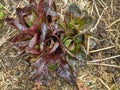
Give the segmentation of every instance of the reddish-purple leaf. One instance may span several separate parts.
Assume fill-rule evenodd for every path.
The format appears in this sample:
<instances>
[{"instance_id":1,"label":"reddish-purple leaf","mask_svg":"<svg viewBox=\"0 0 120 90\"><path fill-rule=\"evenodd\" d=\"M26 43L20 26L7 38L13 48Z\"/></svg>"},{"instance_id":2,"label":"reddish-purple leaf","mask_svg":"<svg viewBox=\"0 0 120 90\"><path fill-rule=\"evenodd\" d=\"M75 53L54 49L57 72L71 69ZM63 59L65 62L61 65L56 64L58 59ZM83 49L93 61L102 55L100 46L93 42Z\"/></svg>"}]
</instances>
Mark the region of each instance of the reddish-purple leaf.
<instances>
[{"instance_id":1,"label":"reddish-purple leaf","mask_svg":"<svg viewBox=\"0 0 120 90\"><path fill-rule=\"evenodd\" d=\"M34 48L36 44L37 46L37 41L38 37L37 32L32 39L31 39L27 48L26 49L27 54L28 53L39 54L41 52L39 50L35 50Z\"/></svg>"},{"instance_id":2,"label":"reddish-purple leaf","mask_svg":"<svg viewBox=\"0 0 120 90\"><path fill-rule=\"evenodd\" d=\"M39 24L40 25L45 21L45 17L46 18L44 13L42 14L35 19L33 23L34 25Z\"/></svg>"},{"instance_id":3,"label":"reddish-purple leaf","mask_svg":"<svg viewBox=\"0 0 120 90\"><path fill-rule=\"evenodd\" d=\"M61 60L59 59L63 59L62 58L65 54L65 53L62 48L62 45L61 47L59 42L56 42L53 46L52 48L48 49L47 50L42 56L41 58L36 61L35 65L38 66L40 61L42 61L40 60L46 61L50 63L57 63Z\"/></svg>"},{"instance_id":4,"label":"reddish-purple leaf","mask_svg":"<svg viewBox=\"0 0 120 90\"><path fill-rule=\"evenodd\" d=\"M28 47L29 48L34 48L37 43L38 36L37 32L32 39L31 39L29 44Z\"/></svg>"},{"instance_id":5,"label":"reddish-purple leaf","mask_svg":"<svg viewBox=\"0 0 120 90\"><path fill-rule=\"evenodd\" d=\"M24 25L26 23L24 19L24 17L28 17L31 13L31 16L33 12L35 15L33 16L38 15L36 8L38 8L36 6L32 5L29 6L27 6L23 8L18 8L17 7L16 12L19 22L22 22Z\"/></svg>"},{"instance_id":6,"label":"reddish-purple leaf","mask_svg":"<svg viewBox=\"0 0 120 90\"><path fill-rule=\"evenodd\" d=\"M26 11L26 7L22 8L18 8L20 7L16 8L16 13L18 20L24 24L25 24L24 19L23 17L27 15L29 13L27 12Z\"/></svg>"},{"instance_id":7,"label":"reddish-purple leaf","mask_svg":"<svg viewBox=\"0 0 120 90\"><path fill-rule=\"evenodd\" d=\"M40 44L42 41L43 43L45 39L48 32L48 28L46 24L44 22L41 26L41 31L40 40Z\"/></svg>"},{"instance_id":8,"label":"reddish-purple leaf","mask_svg":"<svg viewBox=\"0 0 120 90\"><path fill-rule=\"evenodd\" d=\"M39 5L38 3L38 8L39 16L41 16L44 12L44 6L45 0L40 0Z\"/></svg>"},{"instance_id":9,"label":"reddish-purple leaf","mask_svg":"<svg viewBox=\"0 0 120 90\"><path fill-rule=\"evenodd\" d=\"M47 51L43 56L42 54L42 59L48 62L53 64L54 63L58 63L62 58L65 54L62 50L60 46L59 47L57 42L51 49L52 50ZM37 60L37 62L38 62L38 61Z\"/></svg>"},{"instance_id":10,"label":"reddish-purple leaf","mask_svg":"<svg viewBox=\"0 0 120 90\"><path fill-rule=\"evenodd\" d=\"M12 27L20 30L26 30L28 28L20 22L14 19L10 18L6 18L7 23Z\"/></svg>"},{"instance_id":11,"label":"reddish-purple leaf","mask_svg":"<svg viewBox=\"0 0 120 90\"><path fill-rule=\"evenodd\" d=\"M59 43L57 41L54 46L52 48L49 53L54 53L57 48L59 47Z\"/></svg>"},{"instance_id":12,"label":"reddish-purple leaf","mask_svg":"<svg viewBox=\"0 0 120 90\"><path fill-rule=\"evenodd\" d=\"M29 42L29 40L25 41L24 41L12 43L12 45L14 48L19 50L20 48L20 50L26 48L28 46Z\"/></svg>"},{"instance_id":13,"label":"reddish-purple leaf","mask_svg":"<svg viewBox=\"0 0 120 90\"><path fill-rule=\"evenodd\" d=\"M28 34L33 35L38 32L40 28L39 29L40 26L36 24L37 25L34 25L29 28L25 30L24 29L24 33Z\"/></svg>"},{"instance_id":14,"label":"reddish-purple leaf","mask_svg":"<svg viewBox=\"0 0 120 90\"><path fill-rule=\"evenodd\" d=\"M36 50L32 48L26 48L25 52L26 50L26 53L36 54L40 54L40 51L38 50Z\"/></svg>"},{"instance_id":15,"label":"reddish-purple leaf","mask_svg":"<svg viewBox=\"0 0 120 90\"><path fill-rule=\"evenodd\" d=\"M8 41L12 42L16 42L26 40L30 40L32 36L29 35L24 33L21 33L13 37L11 37L13 38Z\"/></svg>"},{"instance_id":16,"label":"reddish-purple leaf","mask_svg":"<svg viewBox=\"0 0 120 90\"><path fill-rule=\"evenodd\" d=\"M46 62L42 57L38 59L35 63L35 68L36 72L35 70L34 74L32 78L36 78L37 75L40 74L40 73L45 66Z\"/></svg>"},{"instance_id":17,"label":"reddish-purple leaf","mask_svg":"<svg viewBox=\"0 0 120 90\"><path fill-rule=\"evenodd\" d=\"M32 80L37 81L41 81L43 85L49 86L50 85L48 81L50 76L47 66L47 62L42 60L43 59L40 59L39 66L35 68L35 70L32 77Z\"/></svg>"},{"instance_id":18,"label":"reddish-purple leaf","mask_svg":"<svg viewBox=\"0 0 120 90\"><path fill-rule=\"evenodd\" d=\"M41 57L35 62L36 70L33 75L32 78L33 79L35 79L39 77L37 76L42 77L46 77L47 76L48 78L48 66L46 65L50 64L48 65L60 63L62 59L62 58L64 55L63 51L62 50L59 45L59 43L57 43L50 49L52 50L49 50L42 55L42 57Z\"/></svg>"},{"instance_id":19,"label":"reddish-purple leaf","mask_svg":"<svg viewBox=\"0 0 120 90\"><path fill-rule=\"evenodd\" d=\"M43 50L44 48L44 46L45 42L44 42L46 38L47 36L48 38L47 34L48 32L48 28L46 24L44 22L41 26L41 34L39 38L40 40L40 49Z\"/></svg>"}]
</instances>

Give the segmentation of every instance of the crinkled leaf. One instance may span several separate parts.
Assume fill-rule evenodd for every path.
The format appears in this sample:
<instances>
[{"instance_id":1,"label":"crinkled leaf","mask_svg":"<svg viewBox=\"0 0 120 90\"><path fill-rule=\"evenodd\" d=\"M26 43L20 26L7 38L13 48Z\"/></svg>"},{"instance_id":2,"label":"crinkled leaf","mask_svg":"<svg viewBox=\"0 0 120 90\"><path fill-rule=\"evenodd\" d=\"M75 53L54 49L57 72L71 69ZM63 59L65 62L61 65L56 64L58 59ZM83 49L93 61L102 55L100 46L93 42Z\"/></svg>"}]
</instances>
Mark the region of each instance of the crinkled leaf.
<instances>
[{"instance_id":1,"label":"crinkled leaf","mask_svg":"<svg viewBox=\"0 0 120 90\"><path fill-rule=\"evenodd\" d=\"M74 77L74 76L71 70L70 69L69 65L67 64L69 63L64 62L63 61L59 67L58 67L57 71L57 75L65 80L69 83L71 84L75 84Z\"/></svg>"},{"instance_id":2,"label":"crinkled leaf","mask_svg":"<svg viewBox=\"0 0 120 90\"><path fill-rule=\"evenodd\" d=\"M70 55L66 55L66 59L68 62L70 66L75 67L75 66L77 62L76 62L75 58L71 57Z\"/></svg>"},{"instance_id":3,"label":"crinkled leaf","mask_svg":"<svg viewBox=\"0 0 120 90\"><path fill-rule=\"evenodd\" d=\"M69 55L66 55L65 59L66 59L68 63L72 68L75 72L76 74L79 70L79 61L78 61L74 58Z\"/></svg>"},{"instance_id":4,"label":"crinkled leaf","mask_svg":"<svg viewBox=\"0 0 120 90\"><path fill-rule=\"evenodd\" d=\"M71 20L68 20L66 24L67 24L67 26L71 29L75 29L79 30L83 28L87 25L91 24L92 22L92 18L89 16L84 16L86 17L79 18L73 17L75 18L71 18Z\"/></svg>"},{"instance_id":5,"label":"crinkled leaf","mask_svg":"<svg viewBox=\"0 0 120 90\"><path fill-rule=\"evenodd\" d=\"M45 68L46 70L46 64L45 66L46 62L45 60L44 62L42 58L41 58L37 60L35 64L36 68L35 66L35 71L32 77L32 79L36 79L39 75L40 77L40 75L42 72L42 70L43 72Z\"/></svg>"},{"instance_id":6,"label":"crinkled leaf","mask_svg":"<svg viewBox=\"0 0 120 90\"><path fill-rule=\"evenodd\" d=\"M38 64L40 64L39 67L36 67L35 70L34 74L33 72L32 80L37 81L41 81L42 83L42 85L49 86L49 84L50 86L49 81L51 77L48 71L47 65L45 60L44 62L41 58L41 62Z\"/></svg>"},{"instance_id":7,"label":"crinkled leaf","mask_svg":"<svg viewBox=\"0 0 120 90\"><path fill-rule=\"evenodd\" d=\"M74 18L79 18L81 15L81 11L77 5L73 4L71 4L66 12L64 19L67 25L68 22L69 24L69 28L70 26L73 27L74 23Z\"/></svg>"},{"instance_id":8,"label":"crinkled leaf","mask_svg":"<svg viewBox=\"0 0 120 90\"><path fill-rule=\"evenodd\" d=\"M81 12L80 8L76 5L75 4L71 4L66 12L73 15L75 17L80 17L81 16Z\"/></svg>"},{"instance_id":9,"label":"crinkled leaf","mask_svg":"<svg viewBox=\"0 0 120 90\"><path fill-rule=\"evenodd\" d=\"M79 59L79 60L84 61L85 61L87 57L86 48L85 50L84 46L80 45L78 51L77 49L76 57L80 58Z\"/></svg>"},{"instance_id":10,"label":"crinkled leaf","mask_svg":"<svg viewBox=\"0 0 120 90\"><path fill-rule=\"evenodd\" d=\"M70 29L77 29L78 30L84 27L92 22L92 18L88 16L88 14L85 10L81 11L77 5L71 4L73 5L70 5L68 10L66 12L65 19L64 17L65 22Z\"/></svg>"},{"instance_id":11,"label":"crinkled leaf","mask_svg":"<svg viewBox=\"0 0 120 90\"><path fill-rule=\"evenodd\" d=\"M79 25L78 29L84 28L85 26L92 23L92 18L90 16L86 16L80 19L77 19L75 23L76 26L76 24Z\"/></svg>"},{"instance_id":12,"label":"crinkled leaf","mask_svg":"<svg viewBox=\"0 0 120 90\"><path fill-rule=\"evenodd\" d=\"M74 37L74 41L77 43L83 43L85 40L85 35L83 34L79 34Z\"/></svg>"}]
</instances>

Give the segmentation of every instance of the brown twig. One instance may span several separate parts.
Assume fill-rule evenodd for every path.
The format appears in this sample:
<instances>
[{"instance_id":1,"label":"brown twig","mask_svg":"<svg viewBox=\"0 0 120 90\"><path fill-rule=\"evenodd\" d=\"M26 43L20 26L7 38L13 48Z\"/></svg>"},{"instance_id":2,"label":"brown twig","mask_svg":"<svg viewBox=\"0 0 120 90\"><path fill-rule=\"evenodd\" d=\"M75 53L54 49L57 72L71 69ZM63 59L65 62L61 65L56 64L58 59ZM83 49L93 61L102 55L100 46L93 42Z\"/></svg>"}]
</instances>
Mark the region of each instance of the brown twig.
<instances>
[{"instance_id":1,"label":"brown twig","mask_svg":"<svg viewBox=\"0 0 120 90\"><path fill-rule=\"evenodd\" d=\"M90 53L100 52L101 51L111 49L116 47L114 46L111 46L103 48L99 49L90 51Z\"/></svg>"},{"instance_id":2,"label":"brown twig","mask_svg":"<svg viewBox=\"0 0 120 90\"><path fill-rule=\"evenodd\" d=\"M120 57L120 55L115 55L117 56L112 56L107 58L94 60L88 62L92 63L91 62L93 63L98 62L109 60L112 59L119 57Z\"/></svg>"},{"instance_id":3,"label":"brown twig","mask_svg":"<svg viewBox=\"0 0 120 90\"><path fill-rule=\"evenodd\" d=\"M95 63L91 63L87 62L88 65L95 65L100 66L111 67L120 69L120 66L108 64Z\"/></svg>"},{"instance_id":4,"label":"brown twig","mask_svg":"<svg viewBox=\"0 0 120 90\"><path fill-rule=\"evenodd\" d=\"M99 80L108 90L110 90L110 88L100 77Z\"/></svg>"}]
</instances>

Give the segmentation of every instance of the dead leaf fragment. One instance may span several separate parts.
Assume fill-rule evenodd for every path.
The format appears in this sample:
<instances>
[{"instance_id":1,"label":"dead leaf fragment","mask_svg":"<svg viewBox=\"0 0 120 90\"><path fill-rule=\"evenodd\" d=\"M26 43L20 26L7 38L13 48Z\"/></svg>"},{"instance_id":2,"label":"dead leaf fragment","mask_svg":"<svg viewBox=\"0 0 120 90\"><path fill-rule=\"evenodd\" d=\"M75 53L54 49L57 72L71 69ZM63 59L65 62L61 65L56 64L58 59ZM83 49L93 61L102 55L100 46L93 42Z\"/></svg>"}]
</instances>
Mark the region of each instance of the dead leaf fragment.
<instances>
[{"instance_id":1,"label":"dead leaf fragment","mask_svg":"<svg viewBox=\"0 0 120 90\"><path fill-rule=\"evenodd\" d=\"M78 80L77 81L77 85L79 90L89 90L89 88L84 85L82 81Z\"/></svg>"},{"instance_id":2,"label":"dead leaf fragment","mask_svg":"<svg viewBox=\"0 0 120 90\"><path fill-rule=\"evenodd\" d=\"M6 41L7 43L7 39L9 38L3 37L0 39L0 46L2 46Z\"/></svg>"}]
</instances>

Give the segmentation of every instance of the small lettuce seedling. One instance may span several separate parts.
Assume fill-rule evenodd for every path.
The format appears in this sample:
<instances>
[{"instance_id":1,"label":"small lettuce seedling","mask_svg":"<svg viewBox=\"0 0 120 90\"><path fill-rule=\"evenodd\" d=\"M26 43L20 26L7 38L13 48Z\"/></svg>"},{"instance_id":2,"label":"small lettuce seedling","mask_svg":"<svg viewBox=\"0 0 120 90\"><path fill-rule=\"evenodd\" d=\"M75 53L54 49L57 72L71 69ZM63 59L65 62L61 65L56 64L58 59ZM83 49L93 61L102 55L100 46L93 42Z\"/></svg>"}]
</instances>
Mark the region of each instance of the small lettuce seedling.
<instances>
[{"instance_id":1,"label":"small lettuce seedling","mask_svg":"<svg viewBox=\"0 0 120 90\"><path fill-rule=\"evenodd\" d=\"M45 85L49 85L49 83L53 77L53 73L67 81L67 82L71 84L75 84L78 71L79 67L87 58L85 46L85 42L86 36L88 34L82 33L80 33L80 29L81 31L86 25L90 24L92 20L91 17L81 11L78 6L73 4L69 6L69 7L64 16L64 21L60 20L59 16L58 16L56 7L55 3L51 0L51 3L46 0L42 0L38 3L34 0L30 0L29 5L24 7L25 8L17 8L16 11L17 18L16 19L10 18L6 18L7 23L12 27L20 31L20 33L9 40L13 47L21 51L24 51L24 53L28 53L32 59L31 53L32 54L40 57L35 61L34 65L35 67L31 79L35 81L35 82L40 81Z\"/></svg>"}]
</instances>

